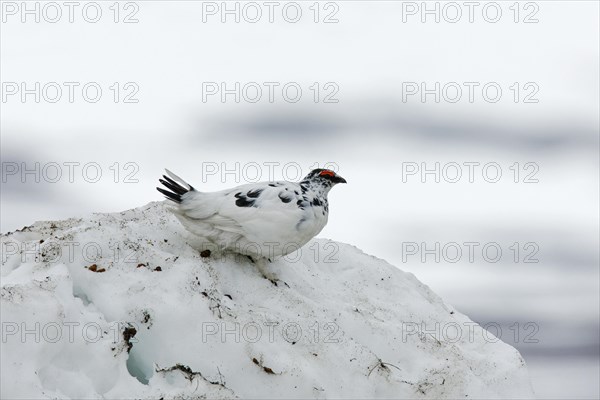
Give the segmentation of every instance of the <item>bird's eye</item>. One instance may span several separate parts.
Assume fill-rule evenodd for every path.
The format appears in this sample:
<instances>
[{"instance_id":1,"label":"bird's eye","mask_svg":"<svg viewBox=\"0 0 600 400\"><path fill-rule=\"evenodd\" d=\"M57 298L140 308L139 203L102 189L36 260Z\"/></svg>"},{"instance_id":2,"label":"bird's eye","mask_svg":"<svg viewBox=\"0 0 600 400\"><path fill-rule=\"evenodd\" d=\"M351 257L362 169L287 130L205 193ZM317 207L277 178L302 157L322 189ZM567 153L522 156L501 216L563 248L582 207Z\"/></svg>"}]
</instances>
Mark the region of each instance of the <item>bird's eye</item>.
<instances>
[{"instance_id":1,"label":"bird's eye","mask_svg":"<svg viewBox=\"0 0 600 400\"><path fill-rule=\"evenodd\" d=\"M324 170L318 175L323 176L327 176L334 177L335 175L335 173L333 171L329 170Z\"/></svg>"}]
</instances>

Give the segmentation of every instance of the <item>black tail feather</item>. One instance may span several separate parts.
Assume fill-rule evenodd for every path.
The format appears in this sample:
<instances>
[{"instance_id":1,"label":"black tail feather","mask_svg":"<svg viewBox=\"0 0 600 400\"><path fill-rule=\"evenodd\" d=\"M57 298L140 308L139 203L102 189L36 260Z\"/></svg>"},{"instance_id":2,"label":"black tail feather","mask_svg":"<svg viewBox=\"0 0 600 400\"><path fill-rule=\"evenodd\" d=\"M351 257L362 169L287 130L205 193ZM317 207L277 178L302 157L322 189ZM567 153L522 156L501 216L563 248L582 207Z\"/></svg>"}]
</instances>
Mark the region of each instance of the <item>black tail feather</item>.
<instances>
[{"instance_id":1,"label":"black tail feather","mask_svg":"<svg viewBox=\"0 0 600 400\"><path fill-rule=\"evenodd\" d=\"M179 185L175 183L171 183L165 180L161 179L159 179L160 184L161 183L167 188L176 194L181 195L185 194L188 190Z\"/></svg>"},{"instance_id":2,"label":"black tail feather","mask_svg":"<svg viewBox=\"0 0 600 400\"><path fill-rule=\"evenodd\" d=\"M186 189L169 177L165 175L163 175L163 178L169 183L185 191L188 189ZM193 189L190 185L190 190L194 190Z\"/></svg>"},{"instance_id":3,"label":"black tail feather","mask_svg":"<svg viewBox=\"0 0 600 400\"><path fill-rule=\"evenodd\" d=\"M181 196L163 189L158 187L156 189L160 192L168 199L178 203L181 203Z\"/></svg>"},{"instance_id":4,"label":"black tail feather","mask_svg":"<svg viewBox=\"0 0 600 400\"><path fill-rule=\"evenodd\" d=\"M189 184L189 189L176 182L168 176L164 175L163 176L164 179L159 179L159 182L171 191L169 191L162 188L157 187L156 189L164 195L168 199L173 201L180 204L182 200L182 196L190 191L192 191L195 189Z\"/></svg>"}]
</instances>

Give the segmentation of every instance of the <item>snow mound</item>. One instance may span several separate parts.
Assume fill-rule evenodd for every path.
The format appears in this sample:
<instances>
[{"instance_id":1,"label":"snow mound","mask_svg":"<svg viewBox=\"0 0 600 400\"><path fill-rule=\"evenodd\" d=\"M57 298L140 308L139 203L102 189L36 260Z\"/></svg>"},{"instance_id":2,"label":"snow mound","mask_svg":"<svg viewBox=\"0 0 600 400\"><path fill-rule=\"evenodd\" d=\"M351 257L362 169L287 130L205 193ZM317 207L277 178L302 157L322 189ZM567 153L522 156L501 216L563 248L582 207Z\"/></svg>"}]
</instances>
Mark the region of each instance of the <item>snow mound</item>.
<instances>
[{"instance_id":1,"label":"snow mound","mask_svg":"<svg viewBox=\"0 0 600 400\"><path fill-rule=\"evenodd\" d=\"M352 246L316 238L297 252L271 263L269 267L281 280L277 286L263 278L249 259L231 256L202 258L193 241L162 201L128 211L55 222L42 222L2 236L1 298L2 336L2 398L461 398L533 398L525 364L519 353L449 306L413 276Z\"/></svg>"}]
</instances>

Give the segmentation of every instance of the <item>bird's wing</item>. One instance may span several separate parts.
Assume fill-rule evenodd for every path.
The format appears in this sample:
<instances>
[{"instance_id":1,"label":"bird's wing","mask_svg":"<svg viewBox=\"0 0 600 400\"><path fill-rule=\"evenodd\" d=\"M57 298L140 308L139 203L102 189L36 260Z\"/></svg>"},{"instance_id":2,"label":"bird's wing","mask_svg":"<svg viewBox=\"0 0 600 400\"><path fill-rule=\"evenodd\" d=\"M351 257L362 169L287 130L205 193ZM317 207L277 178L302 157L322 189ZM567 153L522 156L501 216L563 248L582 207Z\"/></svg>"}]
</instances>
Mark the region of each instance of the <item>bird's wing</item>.
<instances>
[{"instance_id":1,"label":"bird's wing","mask_svg":"<svg viewBox=\"0 0 600 400\"><path fill-rule=\"evenodd\" d=\"M185 217L203 224L209 224L216 229L239 234L244 236L250 241L259 242L262 237L278 237L278 233L292 232L294 228L305 215L303 206L307 205L298 184L287 182L264 182L239 186L235 188L217 192L204 193L196 191L190 191L182 196L178 211ZM285 236L281 240L288 240Z\"/></svg>"}]
</instances>

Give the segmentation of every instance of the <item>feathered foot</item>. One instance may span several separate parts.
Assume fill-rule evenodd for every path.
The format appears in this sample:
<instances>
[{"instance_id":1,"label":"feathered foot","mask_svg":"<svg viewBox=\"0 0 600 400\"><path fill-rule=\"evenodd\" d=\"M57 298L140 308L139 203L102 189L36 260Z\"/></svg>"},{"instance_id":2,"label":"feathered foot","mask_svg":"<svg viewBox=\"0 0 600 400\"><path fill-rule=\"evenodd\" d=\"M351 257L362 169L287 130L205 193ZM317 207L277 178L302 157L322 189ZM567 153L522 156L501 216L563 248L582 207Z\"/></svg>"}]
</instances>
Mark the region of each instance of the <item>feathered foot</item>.
<instances>
[{"instance_id":1,"label":"feathered foot","mask_svg":"<svg viewBox=\"0 0 600 400\"><path fill-rule=\"evenodd\" d=\"M276 277L276 275L269 271L268 264L269 260L265 258L260 258L256 260L252 259L253 263L255 263L259 271L265 279L268 279L273 285L278 286L278 282L282 282L284 284L288 287L290 286L287 283L280 280Z\"/></svg>"}]
</instances>

